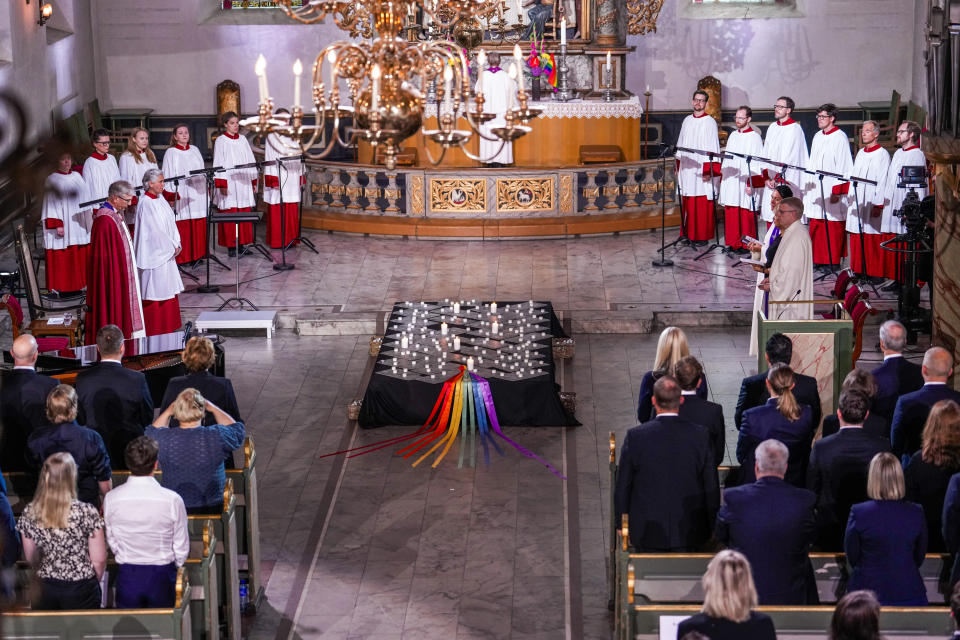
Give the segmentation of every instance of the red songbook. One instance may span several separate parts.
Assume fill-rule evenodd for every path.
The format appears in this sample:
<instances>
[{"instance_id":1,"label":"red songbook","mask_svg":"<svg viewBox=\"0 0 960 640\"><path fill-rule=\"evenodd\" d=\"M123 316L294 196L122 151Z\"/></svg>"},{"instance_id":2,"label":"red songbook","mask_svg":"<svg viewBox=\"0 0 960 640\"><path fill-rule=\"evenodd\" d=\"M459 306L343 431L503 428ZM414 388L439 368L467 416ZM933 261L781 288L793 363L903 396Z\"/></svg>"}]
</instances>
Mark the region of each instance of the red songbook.
<instances>
[{"instance_id":1,"label":"red songbook","mask_svg":"<svg viewBox=\"0 0 960 640\"><path fill-rule=\"evenodd\" d=\"M129 205L130 206L136 206L138 202L138 197L134 195Z\"/></svg>"},{"instance_id":2,"label":"red songbook","mask_svg":"<svg viewBox=\"0 0 960 640\"><path fill-rule=\"evenodd\" d=\"M55 229L64 227L64 224L62 220L52 218L48 218L44 220L44 229Z\"/></svg>"},{"instance_id":3,"label":"red songbook","mask_svg":"<svg viewBox=\"0 0 960 640\"><path fill-rule=\"evenodd\" d=\"M169 202L172 203L176 200L178 200L181 198L179 193L171 192L164 189L163 194L164 198Z\"/></svg>"},{"instance_id":4,"label":"red songbook","mask_svg":"<svg viewBox=\"0 0 960 640\"><path fill-rule=\"evenodd\" d=\"M717 162L704 162L702 170L704 176L719 175L721 174L721 163Z\"/></svg>"},{"instance_id":5,"label":"red songbook","mask_svg":"<svg viewBox=\"0 0 960 640\"><path fill-rule=\"evenodd\" d=\"M760 175L755 175L750 177L750 186L754 188L760 188L764 187L765 183L764 176Z\"/></svg>"},{"instance_id":6,"label":"red songbook","mask_svg":"<svg viewBox=\"0 0 960 640\"><path fill-rule=\"evenodd\" d=\"M279 177L274 175L264 175L264 186L272 188L280 188Z\"/></svg>"},{"instance_id":7,"label":"red songbook","mask_svg":"<svg viewBox=\"0 0 960 640\"><path fill-rule=\"evenodd\" d=\"M773 176L768 169L763 169L761 173L762 176L764 180L769 180L773 179Z\"/></svg>"},{"instance_id":8,"label":"red songbook","mask_svg":"<svg viewBox=\"0 0 960 640\"><path fill-rule=\"evenodd\" d=\"M874 217L882 215L883 205L874 205L872 214Z\"/></svg>"},{"instance_id":9,"label":"red songbook","mask_svg":"<svg viewBox=\"0 0 960 640\"><path fill-rule=\"evenodd\" d=\"M845 182L845 183L832 186L832 195L845 195L849 193L850 182Z\"/></svg>"},{"instance_id":10,"label":"red songbook","mask_svg":"<svg viewBox=\"0 0 960 640\"><path fill-rule=\"evenodd\" d=\"M225 179L215 179L215 187L219 189L226 189L228 186L227 180Z\"/></svg>"}]
</instances>

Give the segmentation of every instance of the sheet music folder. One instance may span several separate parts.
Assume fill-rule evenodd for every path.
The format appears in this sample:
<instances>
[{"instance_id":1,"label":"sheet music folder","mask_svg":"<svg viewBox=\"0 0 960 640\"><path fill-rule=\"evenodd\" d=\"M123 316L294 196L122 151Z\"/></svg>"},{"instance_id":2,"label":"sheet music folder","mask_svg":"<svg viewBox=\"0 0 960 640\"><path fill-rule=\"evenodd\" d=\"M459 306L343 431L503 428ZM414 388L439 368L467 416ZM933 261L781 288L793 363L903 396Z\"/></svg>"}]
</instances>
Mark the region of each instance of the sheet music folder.
<instances>
[{"instance_id":1,"label":"sheet music folder","mask_svg":"<svg viewBox=\"0 0 960 640\"><path fill-rule=\"evenodd\" d=\"M251 210L243 211L226 212L222 213L218 212L211 215L212 221L216 223L237 223L260 222L262 215L261 211Z\"/></svg>"}]
</instances>

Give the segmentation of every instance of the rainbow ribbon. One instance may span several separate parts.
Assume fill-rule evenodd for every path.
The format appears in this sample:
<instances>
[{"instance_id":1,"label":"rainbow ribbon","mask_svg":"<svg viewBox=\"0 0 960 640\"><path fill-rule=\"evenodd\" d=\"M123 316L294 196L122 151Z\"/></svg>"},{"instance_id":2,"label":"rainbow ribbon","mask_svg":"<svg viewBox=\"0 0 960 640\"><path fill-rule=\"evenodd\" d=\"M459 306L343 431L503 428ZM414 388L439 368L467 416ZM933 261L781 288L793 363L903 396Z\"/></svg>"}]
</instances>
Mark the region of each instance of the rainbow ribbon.
<instances>
[{"instance_id":1,"label":"rainbow ribbon","mask_svg":"<svg viewBox=\"0 0 960 640\"><path fill-rule=\"evenodd\" d=\"M490 465L490 446L503 457L504 453L494 435L506 442L526 457L536 460L561 479L566 478L558 469L504 434L498 421L489 382L484 378L469 372L461 365L459 373L444 381L440 394L426 422L414 433L328 454L320 457L347 454L348 459L390 446L412 441L395 453L407 459L420 454L411 464L415 467L435 453L431 466L435 469L451 450L459 434L460 440L458 468L462 468L466 458L470 467L475 466L478 439L482 447L485 465Z\"/></svg>"}]
</instances>

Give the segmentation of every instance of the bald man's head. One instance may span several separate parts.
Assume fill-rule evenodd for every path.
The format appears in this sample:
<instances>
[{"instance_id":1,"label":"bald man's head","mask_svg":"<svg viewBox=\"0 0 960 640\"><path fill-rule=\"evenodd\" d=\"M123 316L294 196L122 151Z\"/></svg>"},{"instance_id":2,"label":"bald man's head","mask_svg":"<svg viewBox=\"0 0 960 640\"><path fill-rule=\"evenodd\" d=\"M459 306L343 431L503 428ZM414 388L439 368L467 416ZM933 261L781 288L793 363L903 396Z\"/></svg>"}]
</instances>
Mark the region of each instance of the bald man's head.
<instances>
[{"instance_id":1,"label":"bald man's head","mask_svg":"<svg viewBox=\"0 0 960 640\"><path fill-rule=\"evenodd\" d=\"M922 373L926 382L934 381L945 382L952 372L953 366L953 361L950 352L941 347L932 347L925 352L922 367Z\"/></svg>"},{"instance_id":2,"label":"bald man's head","mask_svg":"<svg viewBox=\"0 0 960 640\"><path fill-rule=\"evenodd\" d=\"M11 351L15 366L33 366L37 359L38 351L37 343L33 335L27 334L22 334L15 339Z\"/></svg>"}]
</instances>

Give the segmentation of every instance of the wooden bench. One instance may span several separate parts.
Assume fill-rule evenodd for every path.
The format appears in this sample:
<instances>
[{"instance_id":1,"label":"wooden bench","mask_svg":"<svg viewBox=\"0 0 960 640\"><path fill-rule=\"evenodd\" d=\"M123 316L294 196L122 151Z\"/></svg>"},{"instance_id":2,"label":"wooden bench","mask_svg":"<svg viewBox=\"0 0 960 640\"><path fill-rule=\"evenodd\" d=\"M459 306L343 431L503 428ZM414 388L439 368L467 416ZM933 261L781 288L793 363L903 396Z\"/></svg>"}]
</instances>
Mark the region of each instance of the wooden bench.
<instances>
[{"instance_id":1,"label":"wooden bench","mask_svg":"<svg viewBox=\"0 0 960 640\"><path fill-rule=\"evenodd\" d=\"M252 436L247 436L242 448L243 456L243 469L230 469L226 470L227 478L232 480L237 501L237 543L239 560L241 568L246 567L250 596L250 606L255 609L264 594L263 577L261 567L258 498L258 485L256 469L256 452Z\"/></svg>"},{"instance_id":2,"label":"wooden bench","mask_svg":"<svg viewBox=\"0 0 960 640\"><path fill-rule=\"evenodd\" d=\"M624 157L621 147L617 145L580 145L578 154L580 164L594 164L622 162Z\"/></svg>"},{"instance_id":3,"label":"wooden bench","mask_svg":"<svg viewBox=\"0 0 960 640\"><path fill-rule=\"evenodd\" d=\"M208 522L205 526L200 541L191 541L191 553L184 565L191 586L190 611L192 621L193 637L197 640L217 640L220 636L220 598L216 548L218 541L212 523Z\"/></svg>"}]
</instances>

